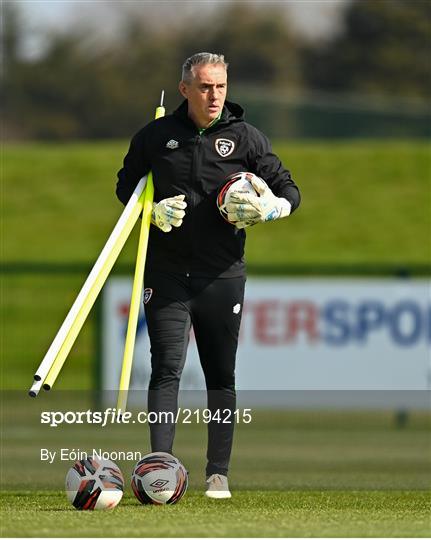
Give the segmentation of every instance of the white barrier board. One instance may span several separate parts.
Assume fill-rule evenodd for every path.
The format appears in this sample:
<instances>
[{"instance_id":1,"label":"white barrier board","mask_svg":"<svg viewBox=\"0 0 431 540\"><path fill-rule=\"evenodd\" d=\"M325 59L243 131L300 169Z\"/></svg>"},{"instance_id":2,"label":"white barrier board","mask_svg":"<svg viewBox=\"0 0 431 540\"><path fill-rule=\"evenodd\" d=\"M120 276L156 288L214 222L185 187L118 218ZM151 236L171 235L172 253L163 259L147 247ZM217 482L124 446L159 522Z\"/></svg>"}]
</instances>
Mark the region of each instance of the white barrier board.
<instances>
[{"instance_id":1,"label":"white barrier board","mask_svg":"<svg viewBox=\"0 0 431 540\"><path fill-rule=\"evenodd\" d=\"M431 305L429 280L378 279L292 279L248 278L247 283L236 369L237 389L245 390L428 390L430 379ZM103 301L102 389L118 389L132 283L131 278L114 278L110 279L105 287ZM131 385L131 389L147 389L150 371L150 349L143 308L140 315ZM186 363L181 382L181 389L205 389L195 343L192 335Z\"/></svg>"}]
</instances>

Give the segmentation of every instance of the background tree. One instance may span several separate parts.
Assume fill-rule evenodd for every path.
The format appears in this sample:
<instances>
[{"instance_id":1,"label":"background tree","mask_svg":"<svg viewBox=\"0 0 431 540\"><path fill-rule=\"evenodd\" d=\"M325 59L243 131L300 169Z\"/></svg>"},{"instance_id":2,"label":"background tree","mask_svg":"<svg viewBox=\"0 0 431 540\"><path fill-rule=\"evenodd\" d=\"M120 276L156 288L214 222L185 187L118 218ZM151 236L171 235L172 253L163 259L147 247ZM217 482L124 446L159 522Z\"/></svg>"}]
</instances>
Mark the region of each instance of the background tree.
<instances>
[{"instance_id":1,"label":"background tree","mask_svg":"<svg viewBox=\"0 0 431 540\"><path fill-rule=\"evenodd\" d=\"M35 54L24 54L23 44L31 33L20 17L19 3L4 2L2 34L3 64L2 76L3 138L55 139L128 137L152 117L161 89L166 90L166 110L173 110L182 101L177 89L183 60L197 51L213 51L225 54L230 64L230 98L245 104L248 119L274 136L344 136L346 124L352 126L350 136L367 133L369 119L360 118L363 125L358 133L357 122L316 109L314 101L301 107L302 92L306 90L332 92L340 102L340 93L359 94L368 98L382 96L419 98L425 102L430 94L430 24L431 2L415 0L361 0L346 3L343 27L340 32L325 41L306 45L291 31L282 6L267 3L259 6L243 2L221 3L219 10L200 14L191 24L189 18L180 18L173 24L155 23L144 3L129 11L119 7L113 18L121 22L109 39L102 39L104 18L90 17L61 31L52 31L45 35L45 46ZM391 130L394 123L405 134L406 119L391 118L389 125L376 118L374 134ZM409 133L427 134L429 130L421 110L412 121Z\"/></svg>"},{"instance_id":2,"label":"background tree","mask_svg":"<svg viewBox=\"0 0 431 540\"><path fill-rule=\"evenodd\" d=\"M302 63L305 80L309 87L328 91L361 93L365 95L399 96L429 99L431 87L430 53L431 49L431 3L427 0L357 0L350 3L345 10L342 32L327 43L314 45L306 50Z\"/></svg>"}]
</instances>

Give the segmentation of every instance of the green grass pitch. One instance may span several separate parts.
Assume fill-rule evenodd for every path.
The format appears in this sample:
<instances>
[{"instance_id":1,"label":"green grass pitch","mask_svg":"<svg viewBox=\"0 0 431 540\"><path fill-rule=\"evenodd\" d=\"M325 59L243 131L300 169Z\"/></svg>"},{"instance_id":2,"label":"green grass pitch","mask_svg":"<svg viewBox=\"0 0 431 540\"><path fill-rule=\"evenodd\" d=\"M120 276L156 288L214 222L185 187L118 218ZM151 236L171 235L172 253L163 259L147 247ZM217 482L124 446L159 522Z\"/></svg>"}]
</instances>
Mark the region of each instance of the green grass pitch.
<instances>
[{"instance_id":1,"label":"green grass pitch","mask_svg":"<svg viewBox=\"0 0 431 540\"><path fill-rule=\"evenodd\" d=\"M75 537L318 537L424 537L430 536L430 495L424 492L364 491L237 491L231 500L219 501L207 500L200 491L192 490L187 493L179 504L171 506L142 506L130 493L125 496L117 508L108 512L79 512L72 509L62 492L14 492L2 494L2 536Z\"/></svg>"},{"instance_id":2,"label":"green grass pitch","mask_svg":"<svg viewBox=\"0 0 431 540\"><path fill-rule=\"evenodd\" d=\"M431 505L431 463L430 416L425 413L414 413L402 428L395 423L393 413L357 412L254 411L252 424L237 426L230 473L231 500L209 500L204 497L204 476L206 431L203 425L178 426L174 452L189 469L190 487L178 505L164 507L142 506L134 497L129 482L134 463L118 462L125 478L125 494L117 509L105 512L78 512L70 505L63 491L64 477L72 462L41 463L38 455L41 447L54 450L60 447L89 449L88 445L98 448L148 451L148 426L97 428L93 426L63 426L51 428L37 424L38 410L59 410L55 399L34 402L14 393L12 398L6 395L8 405L3 432L1 528L2 536L125 537L377 537L428 537L431 533L430 515ZM57 400L64 401L67 397L56 393Z\"/></svg>"}]
</instances>

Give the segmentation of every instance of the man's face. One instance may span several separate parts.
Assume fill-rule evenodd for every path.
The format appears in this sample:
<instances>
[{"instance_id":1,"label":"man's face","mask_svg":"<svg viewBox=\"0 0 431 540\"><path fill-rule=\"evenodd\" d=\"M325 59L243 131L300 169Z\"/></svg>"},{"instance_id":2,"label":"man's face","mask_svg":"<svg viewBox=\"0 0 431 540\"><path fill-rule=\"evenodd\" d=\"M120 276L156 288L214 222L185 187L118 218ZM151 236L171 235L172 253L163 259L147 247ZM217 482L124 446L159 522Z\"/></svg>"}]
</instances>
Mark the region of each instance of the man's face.
<instances>
[{"instance_id":1,"label":"man's face","mask_svg":"<svg viewBox=\"0 0 431 540\"><path fill-rule=\"evenodd\" d=\"M222 110L226 98L227 90L227 73L225 67L220 64L205 64L193 67L194 79L188 84L182 81L179 83L179 89L181 93L188 101L188 113L191 118L199 128L206 128L212 121L218 117Z\"/></svg>"}]
</instances>

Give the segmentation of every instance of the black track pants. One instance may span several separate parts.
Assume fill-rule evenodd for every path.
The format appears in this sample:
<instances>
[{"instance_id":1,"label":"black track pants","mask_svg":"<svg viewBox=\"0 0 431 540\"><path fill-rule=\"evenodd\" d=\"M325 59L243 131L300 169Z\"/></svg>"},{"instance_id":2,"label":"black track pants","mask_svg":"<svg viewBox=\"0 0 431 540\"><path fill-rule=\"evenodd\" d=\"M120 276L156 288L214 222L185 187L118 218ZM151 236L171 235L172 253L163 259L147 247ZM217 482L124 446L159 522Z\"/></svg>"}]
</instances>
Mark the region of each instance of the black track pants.
<instances>
[{"instance_id":1,"label":"black track pants","mask_svg":"<svg viewBox=\"0 0 431 540\"><path fill-rule=\"evenodd\" d=\"M191 326L194 330L197 346L208 392L208 408L212 411L228 409L232 411L231 420L236 406L235 381L235 361L244 295L245 277L212 279L191 277L175 274L146 271L145 290L151 289L151 295L145 306L145 310L151 346L151 360L152 372L149 386L148 411L177 411L179 383L185 361ZM212 421L208 424L207 474L227 474L233 439L234 421L227 423ZM152 451L172 452L175 429L174 423L162 422L150 425Z\"/></svg>"}]
</instances>

